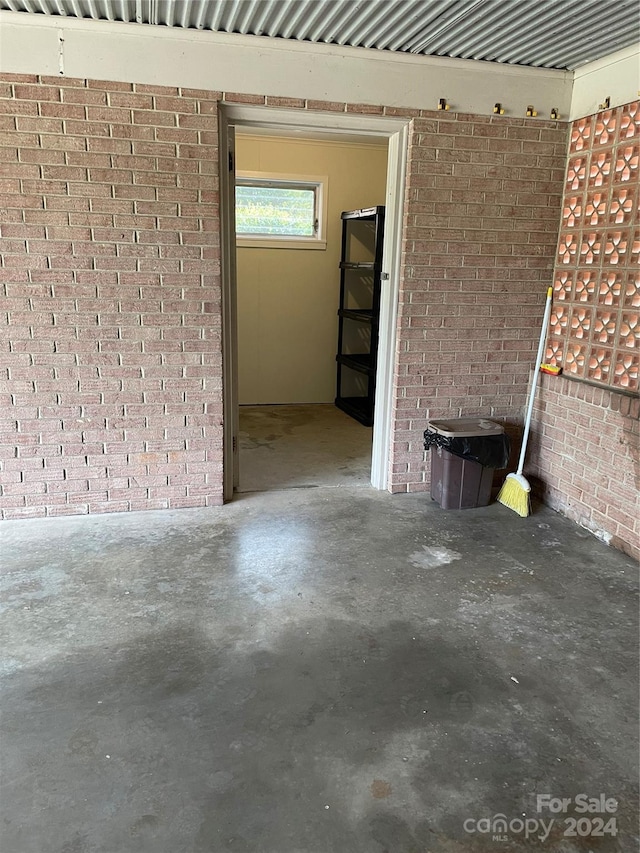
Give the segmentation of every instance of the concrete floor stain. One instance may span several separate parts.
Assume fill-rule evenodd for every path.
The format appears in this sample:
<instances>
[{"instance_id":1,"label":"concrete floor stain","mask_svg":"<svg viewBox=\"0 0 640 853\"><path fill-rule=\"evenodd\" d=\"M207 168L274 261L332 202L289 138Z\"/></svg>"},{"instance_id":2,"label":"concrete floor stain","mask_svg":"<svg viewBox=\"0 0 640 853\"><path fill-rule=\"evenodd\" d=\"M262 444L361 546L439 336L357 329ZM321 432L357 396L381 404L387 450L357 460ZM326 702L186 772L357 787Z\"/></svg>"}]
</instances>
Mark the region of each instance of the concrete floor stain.
<instances>
[{"instance_id":1,"label":"concrete floor stain","mask_svg":"<svg viewBox=\"0 0 640 853\"><path fill-rule=\"evenodd\" d=\"M375 779L370 786L372 797L376 799L384 799L390 796L392 789L389 783L380 779Z\"/></svg>"}]
</instances>

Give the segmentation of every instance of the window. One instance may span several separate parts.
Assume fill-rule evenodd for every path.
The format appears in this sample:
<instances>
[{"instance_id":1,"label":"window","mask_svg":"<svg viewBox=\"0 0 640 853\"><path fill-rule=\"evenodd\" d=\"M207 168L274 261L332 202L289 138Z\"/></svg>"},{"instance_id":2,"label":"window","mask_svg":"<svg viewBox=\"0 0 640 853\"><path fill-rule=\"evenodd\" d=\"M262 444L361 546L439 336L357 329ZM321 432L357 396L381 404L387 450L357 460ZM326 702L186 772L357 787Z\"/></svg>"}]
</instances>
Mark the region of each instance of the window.
<instances>
[{"instance_id":1,"label":"window","mask_svg":"<svg viewBox=\"0 0 640 853\"><path fill-rule=\"evenodd\" d=\"M242 247L301 248L323 249L327 247L324 237L324 207L323 202L326 186L326 178L311 178L304 176L289 176L243 172L236 175L236 230L237 244Z\"/></svg>"}]
</instances>

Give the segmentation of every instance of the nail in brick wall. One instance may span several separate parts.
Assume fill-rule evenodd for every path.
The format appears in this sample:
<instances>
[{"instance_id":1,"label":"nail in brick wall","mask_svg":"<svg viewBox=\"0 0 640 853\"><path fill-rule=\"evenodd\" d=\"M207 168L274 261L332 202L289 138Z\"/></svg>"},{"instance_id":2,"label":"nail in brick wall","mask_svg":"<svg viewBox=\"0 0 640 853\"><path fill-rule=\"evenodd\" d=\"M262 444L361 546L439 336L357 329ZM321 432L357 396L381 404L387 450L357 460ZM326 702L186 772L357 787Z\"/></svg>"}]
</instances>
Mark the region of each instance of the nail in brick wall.
<instances>
[{"instance_id":1,"label":"nail in brick wall","mask_svg":"<svg viewBox=\"0 0 640 853\"><path fill-rule=\"evenodd\" d=\"M217 94L193 90L4 74L0 103L2 318L8 333L2 336L1 507L4 518L219 504L222 499L222 415L217 151Z\"/></svg>"}]
</instances>

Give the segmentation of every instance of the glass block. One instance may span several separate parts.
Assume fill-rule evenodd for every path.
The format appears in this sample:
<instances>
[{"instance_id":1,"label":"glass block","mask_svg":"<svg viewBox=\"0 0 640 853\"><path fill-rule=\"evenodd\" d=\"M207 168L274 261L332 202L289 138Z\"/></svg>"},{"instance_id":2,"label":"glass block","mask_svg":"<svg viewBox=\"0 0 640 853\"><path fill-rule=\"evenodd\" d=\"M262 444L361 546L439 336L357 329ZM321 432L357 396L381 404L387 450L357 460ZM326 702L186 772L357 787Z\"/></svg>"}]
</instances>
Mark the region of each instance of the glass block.
<instances>
[{"instance_id":1,"label":"glass block","mask_svg":"<svg viewBox=\"0 0 640 853\"><path fill-rule=\"evenodd\" d=\"M563 361L563 351L564 343L562 339L550 336L547 340L545 354L545 362L551 364L561 366Z\"/></svg>"},{"instance_id":2,"label":"glass block","mask_svg":"<svg viewBox=\"0 0 640 853\"><path fill-rule=\"evenodd\" d=\"M587 358L587 346L583 344L568 340L566 345L563 370L566 372L584 378Z\"/></svg>"},{"instance_id":3,"label":"glass block","mask_svg":"<svg viewBox=\"0 0 640 853\"><path fill-rule=\"evenodd\" d=\"M588 365L586 377L596 381L607 382L610 374L613 356L613 350L609 348L599 347L592 347L588 361Z\"/></svg>"},{"instance_id":4,"label":"glass block","mask_svg":"<svg viewBox=\"0 0 640 853\"><path fill-rule=\"evenodd\" d=\"M569 301L573 298L574 278L574 273L566 270L557 271L554 281L554 288L553 299L559 301Z\"/></svg>"},{"instance_id":5,"label":"glass block","mask_svg":"<svg viewBox=\"0 0 640 853\"><path fill-rule=\"evenodd\" d=\"M617 311L597 310L596 312L591 339L594 344L599 344L609 346L615 345L616 333L619 320L619 315Z\"/></svg>"},{"instance_id":6,"label":"glass block","mask_svg":"<svg viewBox=\"0 0 640 853\"><path fill-rule=\"evenodd\" d=\"M558 252L558 259L561 264L570 264L574 262L578 256L578 235L573 233L563 233L560 238Z\"/></svg>"},{"instance_id":7,"label":"glass block","mask_svg":"<svg viewBox=\"0 0 640 853\"><path fill-rule=\"evenodd\" d=\"M612 166L612 150L603 150L605 151L593 152L591 156L588 181L587 187L591 188L607 187L610 181Z\"/></svg>"},{"instance_id":8,"label":"glass block","mask_svg":"<svg viewBox=\"0 0 640 853\"><path fill-rule=\"evenodd\" d=\"M615 358L615 362L613 372L613 385L627 390L634 391L638 391L638 375L640 359L640 355L629 352L618 352Z\"/></svg>"},{"instance_id":9,"label":"glass block","mask_svg":"<svg viewBox=\"0 0 640 853\"><path fill-rule=\"evenodd\" d=\"M599 305L617 308L621 305L622 283L620 273L616 271L607 271L601 276L599 284L597 301Z\"/></svg>"},{"instance_id":10,"label":"glass block","mask_svg":"<svg viewBox=\"0 0 640 853\"><path fill-rule=\"evenodd\" d=\"M622 304L625 309L640 309L640 272L632 272L628 273L626 280L624 282L622 290Z\"/></svg>"},{"instance_id":11,"label":"glass block","mask_svg":"<svg viewBox=\"0 0 640 853\"><path fill-rule=\"evenodd\" d=\"M575 290L575 302L594 302L597 291L597 279L595 271L591 270L579 270L576 275Z\"/></svg>"},{"instance_id":12,"label":"glass block","mask_svg":"<svg viewBox=\"0 0 640 853\"><path fill-rule=\"evenodd\" d=\"M592 117L588 116L573 122L572 126L569 151L570 154L579 152L590 147L591 142L592 124Z\"/></svg>"},{"instance_id":13,"label":"glass block","mask_svg":"<svg viewBox=\"0 0 640 853\"><path fill-rule=\"evenodd\" d=\"M640 342L640 313L632 311L623 311L620 322L618 346L622 349L637 349Z\"/></svg>"},{"instance_id":14,"label":"glass block","mask_svg":"<svg viewBox=\"0 0 640 853\"><path fill-rule=\"evenodd\" d=\"M580 264L593 265L599 263L601 257L603 240L600 232L587 232L583 234L580 247L579 260Z\"/></svg>"},{"instance_id":15,"label":"glass block","mask_svg":"<svg viewBox=\"0 0 640 853\"><path fill-rule=\"evenodd\" d=\"M553 305L552 307L550 319L550 330L552 335L560 336L564 333L568 326L569 316L569 307L561 305Z\"/></svg>"},{"instance_id":16,"label":"glass block","mask_svg":"<svg viewBox=\"0 0 640 853\"><path fill-rule=\"evenodd\" d=\"M581 341L589 339L593 321L593 312L590 307L580 306L573 306L569 324L569 335L571 339Z\"/></svg>"},{"instance_id":17,"label":"glass block","mask_svg":"<svg viewBox=\"0 0 640 853\"><path fill-rule=\"evenodd\" d=\"M619 123L619 133L618 138L620 142L640 136L640 101L634 101L622 107Z\"/></svg>"},{"instance_id":18,"label":"glass block","mask_svg":"<svg viewBox=\"0 0 640 853\"><path fill-rule=\"evenodd\" d=\"M636 185L638 178L638 169L640 158L640 146L636 144L634 145L622 145L618 147L616 154L614 177L614 183L625 183L630 182Z\"/></svg>"},{"instance_id":19,"label":"glass block","mask_svg":"<svg viewBox=\"0 0 640 853\"><path fill-rule=\"evenodd\" d=\"M636 231L631 238L631 244L629 253L631 266L637 266L640 262L640 232Z\"/></svg>"},{"instance_id":20,"label":"glass block","mask_svg":"<svg viewBox=\"0 0 640 853\"><path fill-rule=\"evenodd\" d=\"M567 174L567 188L572 191L582 190L586 185L587 167L587 157L584 155L569 159Z\"/></svg>"},{"instance_id":21,"label":"glass block","mask_svg":"<svg viewBox=\"0 0 640 853\"><path fill-rule=\"evenodd\" d=\"M606 219L608 203L608 194L605 192L600 192L588 191L585 206L585 225L596 226L604 223Z\"/></svg>"},{"instance_id":22,"label":"glass block","mask_svg":"<svg viewBox=\"0 0 640 853\"><path fill-rule=\"evenodd\" d=\"M607 232L604 242L604 257L606 265L616 266L625 264L628 255L629 245L629 235L627 230L614 231Z\"/></svg>"},{"instance_id":23,"label":"glass block","mask_svg":"<svg viewBox=\"0 0 640 853\"><path fill-rule=\"evenodd\" d=\"M565 227L573 228L580 224L580 222L582 215L582 196L572 196L566 199L563 207L562 220Z\"/></svg>"},{"instance_id":24,"label":"glass block","mask_svg":"<svg viewBox=\"0 0 640 853\"><path fill-rule=\"evenodd\" d=\"M595 123L593 135L593 147L613 144L616 136L616 132L618 124L618 109L610 109L599 113L594 116Z\"/></svg>"},{"instance_id":25,"label":"glass block","mask_svg":"<svg viewBox=\"0 0 640 853\"><path fill-rule=\"evenodd\" d=\"M634 219L636 211L636 192L635 188L624 185L613 187L608 212L608 223L616 225L626 225L631 223Z\"/></svg>"},{"instance_id":26,"label":"glass block","mask_svg":"<svg viewBox=\"0 0 640 853\"><path fill-rule=\"evenodd\" d=\"M553 283L554 299L545 356L547 363L562 365L567 375L626 390L637 391L640 331L640 231L637 224L640 211L640 190L637 183L640 170L640 105L638 101L573 122L571 129L567 177L563 201L561 230Z\"/></svg>"}]
</instances>

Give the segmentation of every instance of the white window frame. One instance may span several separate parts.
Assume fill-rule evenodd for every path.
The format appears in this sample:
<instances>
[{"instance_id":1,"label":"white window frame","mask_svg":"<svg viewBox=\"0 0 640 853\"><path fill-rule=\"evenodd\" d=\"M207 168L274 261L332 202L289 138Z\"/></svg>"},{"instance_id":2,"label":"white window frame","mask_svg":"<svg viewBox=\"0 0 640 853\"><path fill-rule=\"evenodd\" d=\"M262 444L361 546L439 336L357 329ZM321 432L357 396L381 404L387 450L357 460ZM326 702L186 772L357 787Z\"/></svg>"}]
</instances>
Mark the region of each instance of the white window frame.
<instances>
[{"instance_id":1,"label":"white window frame","mask_svg":"<svg viewBox=\"0 0 640 853\"><path fill-rule=\"evenodd\" d=\"M315 190L316 216L316 230L312 236L290 236L251 234L236 234L236 244L238 248L310 249L325 250L327 245L326 238L328 177L271 173L255 171L237 171L236 176L236 185L259 185L295 188Z\"/></svg>"}]
</instances>

